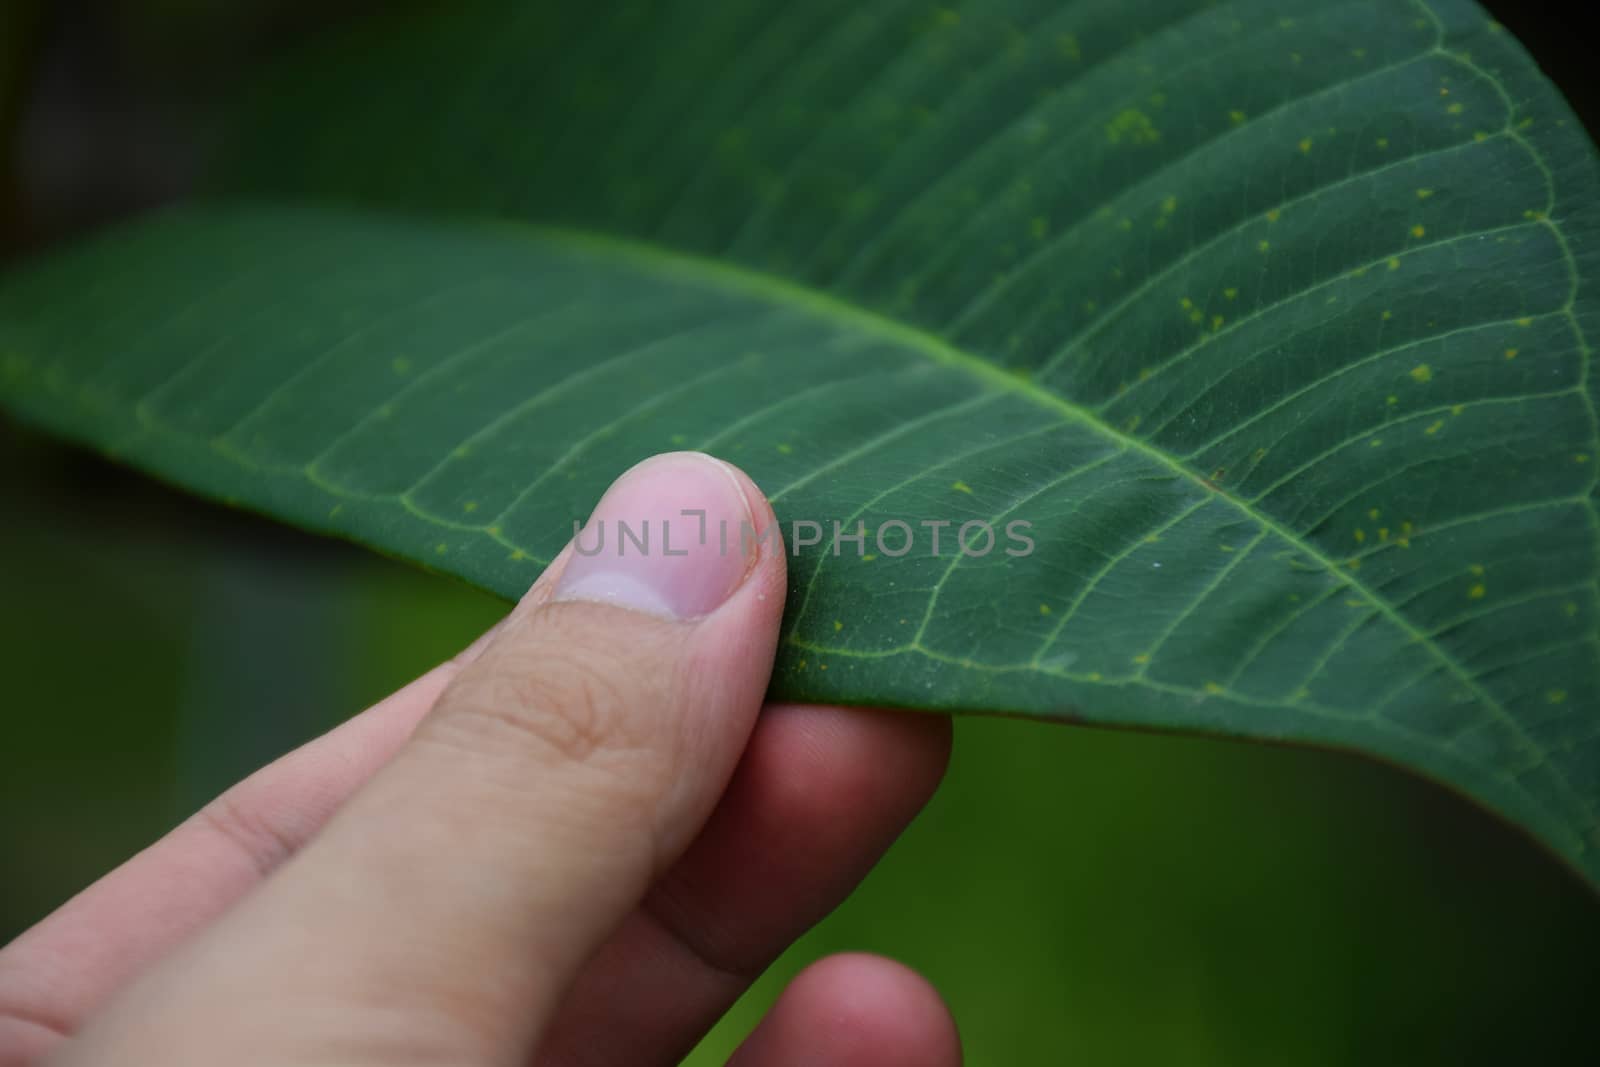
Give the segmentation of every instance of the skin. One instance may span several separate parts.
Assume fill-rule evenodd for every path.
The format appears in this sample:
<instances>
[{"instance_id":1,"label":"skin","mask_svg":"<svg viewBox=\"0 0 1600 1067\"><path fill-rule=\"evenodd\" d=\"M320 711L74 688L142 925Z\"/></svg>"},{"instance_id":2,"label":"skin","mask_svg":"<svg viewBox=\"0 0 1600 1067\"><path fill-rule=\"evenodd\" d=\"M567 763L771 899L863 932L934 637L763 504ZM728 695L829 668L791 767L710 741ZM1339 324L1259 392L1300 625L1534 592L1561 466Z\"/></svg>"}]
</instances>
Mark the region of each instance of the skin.
<instances>
[{"instance_id":1,"label":"skin","mask_svg":"<svg viewBox=\"0 0 1600 1067\"><path fill-rule=\"evenodd\" d=\"M477 1064L646 1067L676 1063L787 945L841 901L933 793L949 756L949 724L944 718L818 706L763 706L786 589L784 552L765 548L739 565L679 562L665 601L630 605L568 547L502 622L467 650L343 725L252 775L0 951L0 1064ZM852 953L819 961L796 978L730 1062L739 1066L944 1067L961 1062L956 1028L937 993L916 974L884 958ZM709 458L677 453L634 467L612 493L671 505L679 488L725 480L734 497L719 504L764 526L776 520L749 478ZM708 568L700 588L682 567Z\"/></svg>"}]
</instances>

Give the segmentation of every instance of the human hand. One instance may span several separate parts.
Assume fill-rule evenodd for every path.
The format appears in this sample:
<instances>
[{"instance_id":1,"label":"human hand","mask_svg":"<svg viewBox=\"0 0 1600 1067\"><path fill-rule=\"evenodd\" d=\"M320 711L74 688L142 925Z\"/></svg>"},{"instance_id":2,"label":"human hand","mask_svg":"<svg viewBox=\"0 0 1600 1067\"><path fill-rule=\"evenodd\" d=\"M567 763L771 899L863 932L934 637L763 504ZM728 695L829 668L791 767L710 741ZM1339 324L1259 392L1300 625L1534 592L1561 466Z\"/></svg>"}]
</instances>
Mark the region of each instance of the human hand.
<instances>
[{"instance_id":1,"label":"human hand","mask_svg":"<svg viewBox=\"0 0 1600 1067\"><path fill-rule=\"evenodd\" d=\"M102 1065L519 1064L646 1067L677 1062L773 958L847 894L935 789L949 751L949 723L938 717L802 706L760 707L772 664L785 592L785 554L769 540L739 552L741 521L761 532L776 521L760 492L742 473L702 455L679 453L648 460L621 478L601 502L581 543L592 546L597 521L673 521L673 552L577 555L569 544L506 619L464 652L333 731L253 775L0 951L0 1062ZM733 1059L742 1067L799 1064L939 1067L961 1061L955 1029L938 995L914 973L879 957L848 955L823 960L799 975ZM711 530L726 519L734 548L722 555L716 535L682 547L681 510L703 508Z\"/></svg>"}]
</instances>

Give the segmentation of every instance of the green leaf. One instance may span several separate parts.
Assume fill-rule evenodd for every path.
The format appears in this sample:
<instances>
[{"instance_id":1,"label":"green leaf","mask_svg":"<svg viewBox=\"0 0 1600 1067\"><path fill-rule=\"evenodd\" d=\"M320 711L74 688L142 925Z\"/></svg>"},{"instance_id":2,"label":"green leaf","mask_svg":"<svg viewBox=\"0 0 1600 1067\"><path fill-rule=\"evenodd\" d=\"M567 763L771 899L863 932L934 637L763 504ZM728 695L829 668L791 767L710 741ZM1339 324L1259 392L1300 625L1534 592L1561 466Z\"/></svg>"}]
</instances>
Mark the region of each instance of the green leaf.
<instances>
[{"instance_id":1,"label":"green leaf","mask_svg":"<svg viewBox=\"0 0 1600 1067\"><path fill-rule=\"evenodd\" d=\"M616 472L652 451L698 447L732 458L763 484L784 519L868 525L867 544L797 558L775 691L784 697L1049 717L1334 745L1385 757L1462 789L1530 830L1600 881L1600 658L1592 341L1600 322L1600 190L1593 147L1520 48L1469 3L1043 0L681 3L470 4L359 29L285 69L259 93L215 200L138 223L14 275L0 289L0 369L11 410L188 486L379 547L512 596L521 591ZM870 532L891 521L1031 521L1032 554L971 557L876 545Z\"/></svg>"}]
</instances>

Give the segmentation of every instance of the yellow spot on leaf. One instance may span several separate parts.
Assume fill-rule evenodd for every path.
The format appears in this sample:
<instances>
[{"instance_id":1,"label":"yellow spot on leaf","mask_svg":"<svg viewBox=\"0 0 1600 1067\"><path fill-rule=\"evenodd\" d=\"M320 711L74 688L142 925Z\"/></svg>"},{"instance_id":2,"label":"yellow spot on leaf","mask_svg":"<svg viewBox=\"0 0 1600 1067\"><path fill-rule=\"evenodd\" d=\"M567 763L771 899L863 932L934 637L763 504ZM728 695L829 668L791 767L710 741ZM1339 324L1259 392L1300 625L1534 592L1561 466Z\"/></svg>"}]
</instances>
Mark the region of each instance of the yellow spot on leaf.
<instances>
[{"instance_id":1,"label":"yellow spot on leaf","mask_svg":"<svg viewBox=\"0 0 1600 1067\"><path fill-rule=\"evenodd\" d=\"M1173 214L1177 211L1178 201L1177 197L1168 195L1163 201L1161 207L1163 213L1169 215Z\"/></svg>"},{"instance_id":2,"label":"yellow spot on leaf","mask_svg":"<svg viewBox=\"0 0 1600 1067\"><path fill-rule=\"evenodd\" d=\"M1042 603L1038 605L1040 615L1051 615L1051 607L1047 604Z\"/></svg>"},{"instance_id":3,"label":"yellow spot on leaf","mask_svg":"<svg viewBox=\"0 0 1600 1067\"><path fill-rule=\"evenodd\" d=\"M959 480L952 483L951 488L956 491L970 495L974 491L964 482Z\"/></svg>"},{"instance_id":4,"label":"yellow spot on leaf","mask_svg":"<svg viewBox=\"0 0 1600 1067\"><path fill-rule=\"evenodd\" d=\"M1353 534L1354 540L1358 543L1363 543L1366 539L1366 535L1364 530L1360 528L1355 529Z\"/></svg>"},{"instance_id":5,"label":"yellow spot on leaf","mask_svg":"<svg viewBox=\"0 0 1600 1067\"><path fill-rule=\"evenodd\" d=\"M1578 613L1578 605L1574 602L1566 602L1563 607L1564 614L1568 617L1575 617Z\"/></svg>"},{"instance_id":6,"label":"yellow spot on leaf","mask_svg":"<svg viewBox=\"0 0 1600 1067\"><path fill-rule=\"evenodd\" d=\"M1229 112L1230 121L1235 125L1243 124L1247 118L1246 113L1241 110L1235 109Z\"/></svg>"},{"instance_id":7,"label":"yellow spot on leaf","mask_svg":"<svg viewBox=\"0 0 1600 1067\"><path fill-rule=\"evenodd\" d=\"M1225 321L1224 317L1220 315L1213 315L1211 321L1211 329L1214 331L1220 330Z\"/></svg>"},{"instance_id":8,"label":"yellow spot on leaf","mask_svg":"<svg viewBox=\"0 0 1600 1067\"><path fill-rule=\"evenodd\" d=\"M448 545L442 542L435 545L435 553L442 555L448 553Z\"/></svg>"},{"instance_id":9,"label":"yellow spot on leaf","mask_svg":"<svg viewBox=\"0 0 1600 1067\"><path fill-rule=\"evenodd\" d=\"M1378 531L1380 541L1386 542L1389 537L1389 531L1387 527L1381 527Z\"/></svg>"},{"instance_id":10,"label":"yellow spot on leaf","mask_svg":"<svg viewBox=\"0 0 1600 1067\"><path fill-rule=\"evenodd\" d=\"M1376 138L1376 146L1381 149L1386 149L1389 145L1389 140L1385 137Z\"/></svg>"},{"instance_id":11,"label":"yellow spot on leaf","mask_svg":"<svg viewBox=\"0 0 1600 1067\"><path fill-rule=\"evenodd\" d=\"M1390 394L1386 399L1387 406L1394 406L1398 404L1398 396Z\"/></svg>"},{"instance_id":12,"label":"yellow spot on leaf","mask_svg":"<svg viewBox=\"0 0 1600 1067\"><path fill-rule=\"evenodd\" d=\"M471 513L476 511L479 507L478 502L469 500L463 503L462 508L464 512Z\"/></svg>"},{"instance_id":13,"label":"yellow spot on leaf","mask_svg":"<svg viewBox=\"0 0 1600 1067\"><path fill-rule=\"evenodd\" d=\"M1359 571L1361 567L1361 560L1357 558L1352 558L1346 561L1346 566L1352 571Z\"/></svg>"},{"instance_id":14,"label":"yellow spot on leaf","mask_svg":"<svg viewBox=\"0 0 1600 1067\"><path fill-rule=\"evenodd\" d=\"M1302 154L1309 154L1315 141L1311 138L1307 137L1300 140L1298 146Z\"/></svg>"},{"instance_id":15,"label":"yellow spot on leaf","mask_svg":"<svg viewBox=\"0 0 1600 1067\"><path fill-rule=\"evenodd\" d=\"M1416 190L1416 194L1419 199L1427 199L1434 195L1434 190L1430 188L1420 188Z\"/></svg>"},{"instance_id":16,"label":"yellow spot on leaf","mask_svg":"<svg viewBox=\"0 0 1600 1067\"><path fill-rule=\"evenodd\" d=\"M1224 687L1216 682L1207 682L1204 686L1205 692L1212 695L1220 695L1226 692Z\"/></svg>"},{"instance_id":17,"label":"yellow spot on leaf","mask_svg":"<svg viewBox=\"0 0 1600 1067\"><path fill-rule=\"evenodd\" d=\"M509 554L509 558L514 561L521 561L526 559L527 555L525 551L521 549L515 549Z\"/></svg>"},{"instance_id":18,"label":"yellow spot on leaf","mask_svg":"<svg viewBox=\"0 0 1600 1067\"><path fill-rule=\"evenodd\" d=\"M833 627L835 632L840 632L845 627L841 620L834 620Z\"/></svg>"},{"instance_id":19,"label":"yellow spot on leaf","mask_svg":"<svg viewBox=\"0 0 1600 1067\"><path fill-rule=\"evenodd\" d=\"M1459 115L1465 110L1464 105L1459 102L1451 103L1447 108L1447 113L1454 115Z\"/></svg>"},{"instance_id":20,"label":"yellow spot on leaf","mask_svg":"<svg viewBox=\"0 0 1600 1067\"><path fill-rule=\"evenodd\" d=\"M1533 323L1533 318L1524 316L1515 320L1516 325L1523 328L1531 327Z\"/></svg>"},{"instance_id":21,"label":"yellow spot on leaf","mask_svg":"<svg viewBox=\"0 0 1600 1067\"><path fill-rule=\"evenodd\" d=\"M1575 453L1574 458L1575 462L1579 464L1585 464L1589 462L1590 458L1589 454L1585 453Z\"/></svg>"},{"instance_id":22,"label":"yellow spot on leaf","mask_svg":"<svg viewBox=\"0 0 1600 1067\"><path fill-rule=\"evenodd\" d=\"M1507 348L1504 353L1504 358L1508 360L1512 360L1516 359L1519 353L1519 349L1515 348Z\"/></svg>"},{"instance_id":23,"label":"yellow spot on leaf","mask_svg":"<svg viewBox=\"0 0 1600 1067\"><path fill-rule=\"evenodd\" d=\"M1141 653L1133 657L1133 662L1140 664L1146 664L1150 662L1150 657L1148 653Z\"/></svg>"},{"instance_id":24,"label":"yellow spot on leaf","mask_svg":"<svg viewBox=\"0 0 1600 1067\"><path fill-rule=\"evenodd\" d=\"M1381 511L1377 508L1373 508L1368 511L1369 518L1375 521L1381 517Z\"/></svg>"},{"instance_id":25,"label":"yellow spot on leaf","mask_svg":"<svg viewBox=\"0 0 1600 1067\"><path fill-rule=\"evenodd\" d=\"M1117 114L1105 128L1107 140L1113 144L1120 144L1124 142L1137 145L1152 144L1160 139L1160 132L1155 128L1148 115L1137 109L1125 109Z\"/></svg>"},{"instance_id":26,"label":"yellow spot on leaf","mask_svg":"<svg viewBox=\"0 0 1600 1067\"><path fill-rule=\"evenodd\" d=\"M1401 265L1398 257L1390 257L1387 261L1387 268L1391 271L1397 271Z\"/></svg>"},{"instance_id":27,"label":"yellow spot on leaf","mask_svg":"<svg viewBox=\"0 0 1600 1067\"><path fill-rule=\"evenodd\" d=\"M1420 384L1429 382L1433 376L1431 368L1427 363L1418 365L1408 372L1412 380Z\"/></svg>"},{"instance_id":28,"label":"yellow spot on leaf","mask_svg":"<svg viewBox=\"0 0 1600 1067\"><path fill-rule=\"evenodd\" d=\"M1482 599L1486 594L1486 586L1482 583L1475 583L1469 590L1468 595L1470 599Z\"/></svg>"},{"instance_id":29,"label":"yellow spot on leaf","mask_svg":"<svg viewBox=\"0 0 1600 1067\"><path fill-rule=\"evenodd\" d=\"M1102 680L1102 675L1098 672L1092 672L1086 676L1090 682L1098 682Z\"/></svg>"},{"instance_id":30,"label":"yellow spot on leaf","mask_svg":"<svg viewBox=\"0 0 1600 1067\"><path fill-rule=\"evenodd\" d=\"M793 450L791 445L785 443L781 443L776 446L777 451L786 455L791 454Z\"/></svg>"},{"instance_id":31,"label":"yellow spot on leaf","mask_svg":"<svg viewBox=\"0 0 1600 1067\"><path fill-rule=\"evenodd\" d=\"M1270 243L1266 240L1260 240L1257 245L1258 249L1261 253L1266 253L1270 251Z\"/></svg>"},{"instance_id":32,"label":"yellow spot on leaf","mask_svg":"<svg viewBox=\"0 0 1600 1067\"><path fill-rule=\"evenodd\" d=\"M1546 699L1549 704L1560 704L1564 703L1567 697L1567 691L1560 689L1551 689L1546 694Z\"/></svg>"},{"instance_id":33,"label":"yellow spot on leaf","mask_svg":"<svg viewBox=\"0 0 1600 1067\"><path fill-rule=\"evenodd\" d=\"M1469 567L1469 572L1476 576L1482 576L1485 572L1485 567L1481 564L1471 564Z\"/></svg>"},{"instance_id":34,"label":"yellow spot on leaf","mask_svg":"<svg viewBox=\"0 0 1600 1067\"><path fill-rule=\"evenodd\" d=\"M1383 439L1379 438L1373 438L1369 443L1369 447L1374 448L1380 448L1383 444Z\"/></svg>"},{"instance_id":35,"label":"yellow spot on leaf","mask_svg":"<svg viewBox=\"0 0 1600 1067\"><path fill-rule=\"evenodd\" d=\"M1444 425L1443 420L1436 420L1425 429L1425 435L1435 435Z\"/></svg>"},{"instance_id":36,"label":"yellow spot on leaf","mask_svg":"<svg viewBox=\"0 0 1600 1067\"><path fill-rule=\"evenodd\" d=\"M403 376L408 375L412 367L410 360L402 357L391 360L391 367L394 373L399 376Z\"/></svg>"},{"instance_id":37,"label":"yellow spot on leaf","mask_svg":"<svg viewBox=\"0 0 1600 1067\"><path fill-rule=\"evenodd\" d=\"M1423 238L1426 234L1425 226L1418 224L1412 227L1410 232L1414 238Z\"/></svg>"},{"instance_id":38,"label":"yellow spot on leaf","mask_svg":"<svg viewBox=\"0 0 1600 1067\"><path fill-rule=\"evenodd\" d=\"M1275 208L1267 211L1266 216L1267 220L1274 223L1278 221L1281 216L1281 212L1280 209Z\"/></svg>"},{"instance_id":39,"label":"yellow spot on leaf","mask_svg":"<svg viewBox=\"0 0 1600 1067\"><path fill-rule=\"evenodd\" d=\"M1232 301L1236 299L1239 291L1237 288L1230 287L1223 290L1223 294L1226 300Z\"/></svg>"}]
</instances>

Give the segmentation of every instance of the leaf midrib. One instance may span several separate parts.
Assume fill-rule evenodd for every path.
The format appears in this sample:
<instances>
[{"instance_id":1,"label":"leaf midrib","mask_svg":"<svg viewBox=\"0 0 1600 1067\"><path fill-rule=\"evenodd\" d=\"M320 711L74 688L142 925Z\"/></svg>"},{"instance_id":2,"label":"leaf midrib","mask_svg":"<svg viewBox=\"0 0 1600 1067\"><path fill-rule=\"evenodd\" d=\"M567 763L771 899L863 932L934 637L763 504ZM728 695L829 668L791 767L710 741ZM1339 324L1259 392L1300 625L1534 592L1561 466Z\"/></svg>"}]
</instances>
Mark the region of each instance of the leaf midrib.
<instances>
[{"instance_id":1,"label":"leaf midrib","mask_svg":"<svg viewBox=\"0 0 1600 1067\"><path fill-rule=\"evenodd\" d=\"M1103 421L1092 410L948 342L932 332L893 319L839 297L783 278L651 243L585 230L497 220L487 225L531 235L581 254L623 261L647 273L680 281L687 275L704 285L750 295L783 306L796 307L882 338L940 364L953 367L999 390L1012 393L1053 411L1067 422L1079 424L1125 449L1133 451L1230 504L1245 517L1295 547L1349 589L1368 600L1374 609L1438 662L1551 771L1563 792L1587 813L1595 810L1508 710L1483 687L1461 662L1354 574L1343 569L1326 552L1254 505L1208 484L1202 473L1160 449ZM1547 806L1512 781L1513 786L1542 808Z\"/></svg>"}]
</instances>

